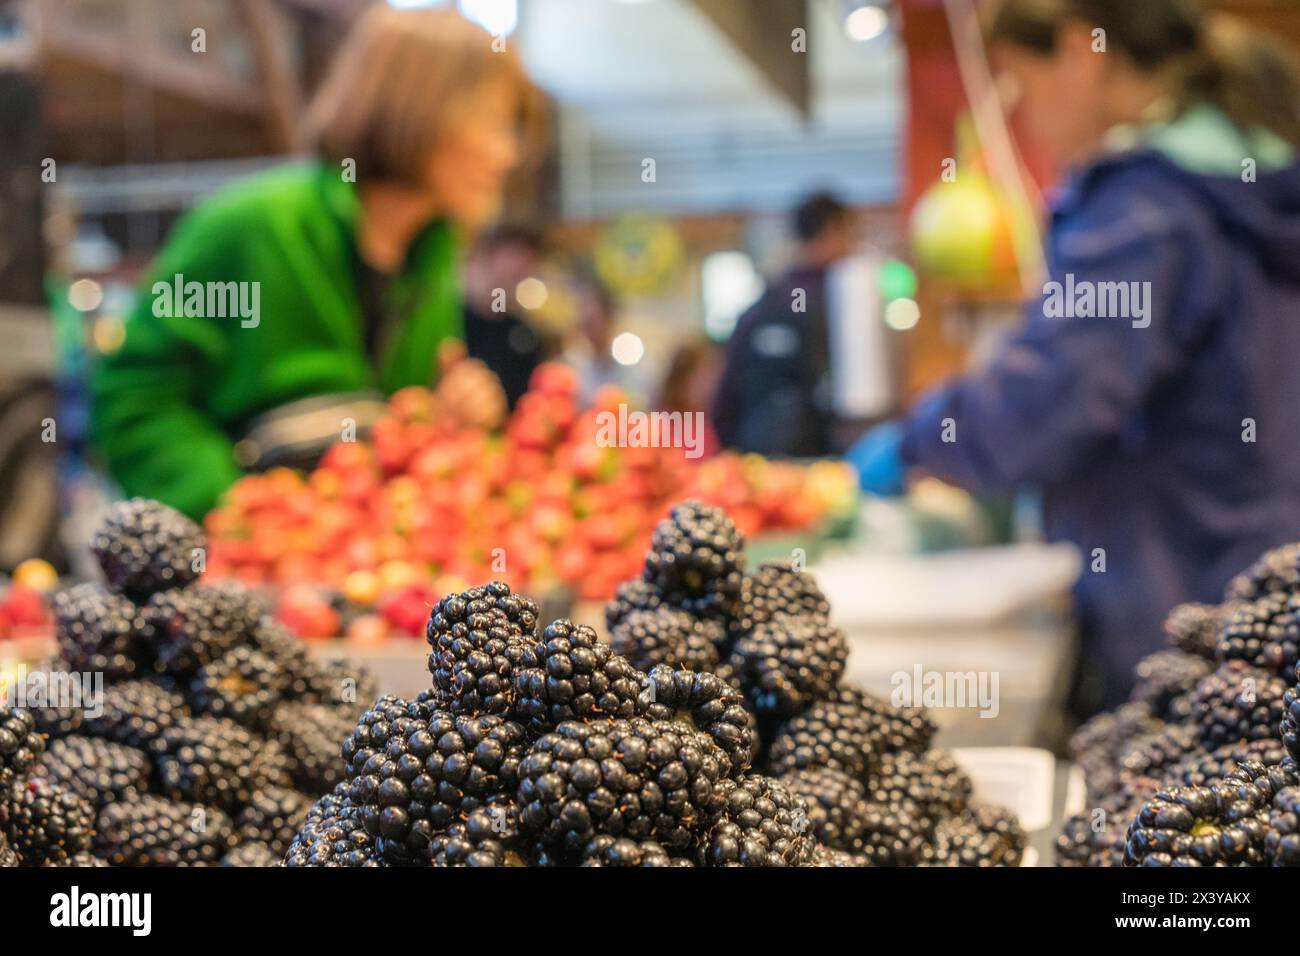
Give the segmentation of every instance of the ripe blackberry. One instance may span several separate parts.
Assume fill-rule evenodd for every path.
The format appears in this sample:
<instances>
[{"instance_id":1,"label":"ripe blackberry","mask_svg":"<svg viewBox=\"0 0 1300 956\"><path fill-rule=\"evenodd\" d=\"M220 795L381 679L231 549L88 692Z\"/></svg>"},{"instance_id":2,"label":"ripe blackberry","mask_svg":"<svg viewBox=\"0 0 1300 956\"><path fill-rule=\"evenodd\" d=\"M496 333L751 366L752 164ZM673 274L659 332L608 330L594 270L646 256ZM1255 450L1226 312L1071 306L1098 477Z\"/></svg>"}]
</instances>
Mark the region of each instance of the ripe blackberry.
<instances>
[{"instance_id":1,"label":"ripe blackberry","mask_svg":"<svg viewBox=\"0 0 1300 956\"><path fill-rule=\"evenodd\" d=\"M29 774L45 750L45 739L36 729L35 720L31 712L24 708L10 708L0 711L0 793L6 792L17 782Z\"/></svg>"},{"instance_id":2,"label":"ripe blackberry","mask_svg":"<svg viewBox=\"0 0 1300 956\"><path fill-rule=\"evenodd\" d=\"M1275 795L1269 812L1265 848L1267 861L1273 865L1291 867L1300 866L1300 787L1292 786L1280 789Z\"/></svg>"},{"instance_id":3,"label":"ripe blackberry","mask_svg":"<svg viewBox=\"0 0 1300 956\"><path fill-rule=\"evenodd\" d=\"M1137 664L1135 672L1136 681L1131 700L1147 704L1154 717L1167 720L1175 700L1193 691L1199 682L1210 673L1214 665L1203 658L1175 649L1157 651L1141 659Z\"/></svg>"},{"instance_id":4,"label":"ripe blackberry","mask_svg":"<svg viewBox=\"0 0 1300 956\"><path fill-rule=\"evenodd\" d=\"M795 569L787 562L765 562L743 580L741 602L728 626L731 634L736 637L749 633L756 626L782 616L830 621L830 604L810 573Z\"/></svg>"},{"instance_id":5,"label":"ripe blackberry","mask_svg":"<svg viewBox=\"0 0 1300 956\"><path fill-rule=\"evenodd\" d=\"M0 832L0 868L11 868L18 867L20 864L17 854L9 844L3 832Z\"/></svg>"},{"instance_id":6,"label":"ripe blackberry","mask_svg":"<svg viewBox=\"0 0 1300 956\"><path fill-rule=\"evenodd\" d=\"M134 799L148 791L151 763L147 754L140 750L104 740L80 736L70 736L52 741L39 766L39 773L51 781L73 792L88 802L97 810L110 803Z\"/></svg>"},{"instance_id":7,"label":"ripe blackberry","mask_svg":"<svg viewBox=\"0 0 1300 956\"><path fill-rule=\"evenodd\" d=\"M95 815L93 807L73 791L41 777L34 777L18 783L11 789L2 814L7 818L4 829L9 843L24 865L31 866L62 863L82 852L89 850L95 831Z\"/></svg>"},{"instance_id":8,"label":"ripe blackberry","mask_svg":"<svg viewBox=\"0 0 1300 956\"><path fill-rule=\"evenodd\" d=\"M133 498L113 504L106 513L99 529L92 538L91 549L111 587L140 601L157 592L185 586L196 579L201 563L197 560L205 547L205 538L199 526L181 513L158 502L140 498Z\"/></svg>"},{"instance_id":9,"label":"ripe blackberry","mask_svg":"<svg viewBox=\"0 0 1300 956\"><path fill-rule=\"evenodd\" d=\"M432 841L432 864L438 867L487 867L522 866L524 862L517 849L519 834L514 804L498 803L470 810L464 820L454 823L443 833L436 835Z\"/></svg>"},{"instance_id":10,"label":"ripe blackberry","mask_svg":"<svg viewBox=\"0 0 1300 956\"><path fill-rule=\"evenodd\" d=\"M248 646L240 646L233 649L220 658L201 667L190 681L189 700L195 712L215 717L224 717L254 729L264 729L268 724L287 684L287 676L269 657Z\"/></svg>"},{"instance_id":11,"label":"ripe blackberry","mask_svg":"<svg viewBox=\"0 0 1300 956\"><path fill-rule=\"evenodd\" d=\"M102 696L99 716L85 716L81 729L83 733L139 749L148 749L152 741L177 722L189 716L189 711L182 697L149 680L140 679L109 686Z\"/></svg>"},{"instance_id":12,"label":"ripe blackberry","mask_svg":"<svg viewBox=\"0 0 1300 956\"><path fill-rule=\"evenodd\" d=\"M865 855L839 850L834 850L818 844L814 849L808 860L800 865L805 867L828 868L862 868L871 865Z\"/></svg>"},{"instance_id":13,"label":"ripe blackberry","mask_svg":"<svg viewBox=\"0 0 1300 956\"><path fill-rule=\"evenodd\" d=\"M823 766L840 770L858 779L865 779L875 762L874 748L877 740L877 726L868 711L851 703L826 700L814 703L808 710L786 722L772 741L768 751L768 771L779 777L794 770Z\"/></svg>"},{"instance_id":14,"label":"ripe blackberry","mask_svg":"<svg viewBox=\"0 0 1300 956\"><path fill-rule=\"evenodd\" d=\"M605 606L605 617L607 629L611 634L621 621L634 611L654 611L664 607L663 599L653 587L642 578L636 578L625 582L618 587L615 596Z\"/></svg>"},{"instance_id":15,"label":"ripe blackberry","mask_svg":"<svg viewBox=\"0 0 1300 956\"><path fill-rule=\"evenodd\" d=\"M195 802L231 811L249 802L255 792L274 786L289 787L288 761L277 743L257 739L245 728L225 718L197 717L182 719L162 732L151 744L160 792L174 800Z\"/></svg>"},{"instance_id":16,"label":"ripe blackberry","mask_svg":"<svg viewBox=\"0 0 1300 956\"><path fill-rule=\"evenodd\" d=\"M430 861L433 837L473 810L513 792L518 784L519 766L528 742L522 726L497 715L458 715L434 710L427 720L411 720L404 733L390 734L383 748L372 752L352 781L348 791L353 803L362 808L362 821L377 839L380 852L391 862Z\"/></svg>"},{"instance_id":17,"label":"ripe blackberry","mask_svg":"<svg viewBox=\"0 0 1300 956\"><path fill-rule=\"evenodd\" d=\"M250 868L274 867L280 865L282 857L265 844L258 842L243 842L229 851L221 858L219 865L223 867Z\"/></svg>"},{"instance_id":18,"label":"ripe blackberry","mask_svg":"<svg viewBox=\"0 0 1300 956\"><path fill-rule=\"evenodd\" d=\"M341 784L331 793L320 799L309 811L302 828L294 838L285 856L284 864L288 867L375 867L384 865L373 836L368 833L361 820L360 809L353 805L346 795L347 785Z\"/></svg>"},{"instance_id":19,"label":"ripe blackberry","mask_svg":"<svg viewBox=\"0 0 1300 956\"><path fill-rule=\"evenodd\" d=\"M1020 865L1026 843L1026 836L1013 815L999 807L980 805L967 814L941 821L936 828L933 841L923 853L922 865L948 867L1015 867Z\"/></svg>"},{"instance_id":20,"label":"ripe blackberry","mask_svg":"<svg viewBox=\"0 0 1300 956\"><path fill-rule=\"evenodd\" d=\"M234 648L251 642L261 620L261 608L255 596L240 585L226 582L214 585L201 584L179 590L160 593L150 599L146 612L152 624L159 664L170 673L187 675L223 656Z\"/></svg>"},{"instance_id":21,"label":"ripe blackberry","mask_svg":"<svg viewBox=\"0 0 1300 956\"><path fill-rule=\"evenodd\" d=\"M1280 724L1280 738L1286 750L1294 758L1300 761L1300 685L1287 687L1283 700L1284 716ZM1300 665L1297 665L1297 680L1300 680Z\"/></svg>"},{"instance_id":22,"label":"ripe blackberry","mask_svg":"<svg viewBox=\"0 0 1300 956\"><path fill-rule=\"evenodd\" d=\"M914 809L911 818L928 835L940 820L964 813L968 807L972 791L971 779L956 763L947 751L933 750L921 755L904 752L883 755L868 787L868 795L873 803Z\"/></svg>"},{"instance_id":23,"label":"ripe blackberry","mask_svg":"<svg viewBox=\"0 0 1300 956\"><path fill-rule=\"evenodd\" d=\"M914 809L904 805L868 803L860 818L861 830L855 851L867 861L867 865L875 867L894 867L917 866L921 863L926 845L926 838L914 815Z\"/></svg>"},{"instance_id":24,"label":"ripe blackberry","mask_svg":"<svg viewBox=\"0 0 1300 956\"><path fill-rule=\"evenodd\" d=\"M627 867L640 868L691 867L695 865L687 858L671 856L668 851L655 841L637 841L626 838L617 838L602 834L594 838L583 851L581 866L586 867Z\"/></svg>"},{"instance_id":25,"label":"ripe blackberry","mask_svg":"<svg viewBox=\"0 0 1300 956\"><path fill-rule=\"evenodd\" d=\"M562 619L548 625L535 645L521 659L531 663L518 671L515 710L520 720L526 722L533 733L544 733L564 721L592 718L630 718L642 713L645 705L641 699L649 684L646 676L599 639L592 628Z\"/></svg>"},{"instance_id":26,"label":"ripe blackberry","mask_svg":"<svg viewBox=\"0 0 1300 956\"><path fill-rule=\"evenodd\" d=\"M700 865L743 867L798 866L810 861L816 844L808 807L804 800L780 782L767 776L751 775L724 782L721 812L705 837L698 851Z\"/></svg>"},{"instance_id":27,"label":"ripe blackberry","mask_svg":"<svg viewBox=\"0 0 1300 956\"><path fill-rule=\"evenodd\" d=\"M778 780L792 793L803 800L807 809L806 830L819 842L830 848L855 852L861 851L870 808L864 787L859 781L835 769L824 767L817 767L785 775Z\"/></svg>"},{"instance_id":28,"label":"ripe blackberry","mask_svg":"<svg viewBox=\"0 0 1300 956\"><path fill-rule=\"evenodd\" d=\"M532 601L512 593L505 583L494 583L445 596L432 611L425 635L431 648L428 663L434 686L449 700L452 709L464 713L508 714L514 707L516 679L520 671L535 662L528 656L534 647L537 607Z\"/></svg>"},{"instance_id":29,"label":"ripe blackberry","mask_svg":"<svg viewBox=\"0 0 1300 956\"><path fill-rule=\"evenodd\" d=\"M851 685L840 685L828 695L827 700L854 713L864 715L871 725L872 750L878 754L902 752L923 753L928 749L937 729L924 708L895 706L890 702Z\"/></svg>"},{"instance_id":30,"label":"ripe blackberry","mask_svg":"<svg viewBox=\"0 0 1300 956\"><path fill-rule=\"evenodd\" d=\"M1089 867L1118 868L1123 866L1128 828L1141 805L1155 796L1162 786L1149 779L1140 779L1123 789L1109 794L1090 810L1070 817L1066 822L1056 840L1056 864L1065 867Z\"/></svg>"},{"instance_id":31,"label":"ripe blackberry","mask_svg":"<svg viewBox=\"0 0 1300 956\"><path fill-rule=\"evenodd\" d=\"M95 852L113 866L183 866L210 865L220 860L226 849L232 830L231 819L218 809L167 800L153 795L146 795L137 800L111 804L99 814Z\"/></svg>"},{"instance_id":32,"label":"ripe blackberry","mask_svg":"<svg viewBox=\"0 0 1300 956\"><path fill-rule=\"evenodd\" d=\"M264 844L278 857L282 857L304 821L313 801L310 796L291 789L280 787L269 787L254 794L248 805L241 810L235 819L235 837L238 842L251 842Z\"/></svg>"},{"instance_id":33,"label":"ripe blackberry","mask_svg":"<svg viewBox=\"0 0 1300 956\"><path fill-rule=\"evenodd\" d=\"M726 776L727 758L708 736L677 723L640 719L563 723L536 741L520 765L518 795L521 823L546 849L562 858L575 858L598 833L641 841L653 839L672 851L683 850L694 843L694 832L713 818L721 798L719 783Z\"/></svg>"},{"instance_id":34,"label":"ripe blackberry","mask_svg":"<svg viewBox=\"0 0 1300 956\"><path fill-rule=\"evenodd\" d=\"M1220 661L1241 660L1253 666L1275 674L1288 675L1293 672L1300 657L1300 591L1296 596L1280 593L1269 594L1255 600L1239 603L1227 617L1223 627L1218 652Z\"/></svg>"},{"instance_id":35,"label":"ripe blackberry","mask_svg":"<svg viewBox=\"0 0 1300 956\"><path fill-rule=\"evenodd\" d=\"M706 617L730 617L741 597L744 568L744 538L724 511L691 499L674 507L668 517L656 526L646 560L644 578L669 604Z\"/></svg>"},{"instance_id":36,"label":"ripe blackberry","mask_svg":"<svg viewBox=\"0 0 1300 956\"><path fill-rule=\"evenodd\" d=\"M312 794L325 794L345 778L345 763L340 758L340 742L348 738L354 728L354 722L348 715L328 706L294 701L283 703L275 708L267 732L268 737L278 743L288 758L290 775L296 788Z\"/></svg>"},{"instance_id":37,"label":"ripe blackberry","mask_svg":"<svg viewBox=\"0 0 1300 956\"><path fill-rule=\"evenodd\" d=\"M1118 781L1123 782L1140 777L1150 778L1159 782L1164 780L1174 766L1188 755L1199 751L1197 729L1190 725L1166 725L1157 731L1134 738L1115 751L1114 759L1118 772Z\"/></svg>"},{"instance_id":38,"label":"ripe blackberry","mask_svg":"<svg viewBox=\"0 0 1300 956\"><path fill-rule=\"evenodd\" d=\"M816 700L830 695L842 675L848 656L848 644L843 632L823 621L783 617L757 626L735 642L729 659L745 688L751 705L760 717L792 717L802 712Z\"/></svg>"},{"instance_id":39,"label":"ripe blackberry","mask_svg":"<svg viewBox=\"0 0 1300 956\"><path fill-rule=\"evenodd\" d=\"M1227 744L1273 737L1278 734L1286 710L1284 702L1287 685L1283 679L1249 666L1243 661L1227 661L1199 683L1192 696L1193 719L1198 727L1201 746L1211 750Z\"/></svg>"},{"instance_id":40,"label":"ripe blackberry","mask_svg":"<svg viewBox=\"0 0 1300 956\"><path fill-rule=\"evenodd\" d=\"M719 647L725 639L725 630L719 621L699 619L684 611L670 608L661 608L653 611L635 611L626 615L611 631L610 645L614 653L625 657L638 669L647 672L659 665L684 668L694 671L710 671L719 661Z\"/></svg>"},{"instance_id":41,"label":"ripe blackberry","mask_svg":"<svg viewBox=\"0 0 1300 956\"><path fill-rule=\"evenodd\" d=\"M1096 715L1080 727L1070 739L1069 748L1074 760L1083 771L1089 802L1095 805L1121 785L1119 766L1123 755L1134 742L1162 731L1166 725L1152 716L1148 704L1129 702L1112 711Z\"/></svg>"},{"instance_id":42,"label":"ripe blackberry","mask_svg":"<svg viewBox=\"0 0 1300 956\"><path fill-rule=\"evenodd\" d=\"M59 707L48 706L28 708L35 723L35 729L48 740L52 740L78 733L81 729L84 719L84 710L83 706ZM68 673L72 668L65 662L59 661L49 665L48 669L50 673Z\"/></svg>"},{"instance_id":43,"label":"ripe blackberry","mask_svg":"<svg viewBox=\"0 0 1300 956\"><path fill-rule=\"evenodd\" d=\"M106 680L129 678L151 665L148 624L144 612L130 599L93 582L86 582L56 594L53 603L56 637L60 654L69 670L77 672L103 672Z\"/></svg>"},{"instance_id":44,"label":"ripe blackberry","mask_svg":"<svg viewBox=\"0 0 1300 956\"><path fill-rule=\"evenodd\" d=\"M1163 626L1166 638L1173 647L1186 653L1211 661L1215 661L1224 618L1231 605L1214 605L1187 603L1174 607L1166 617Z\"/></svg>"},{"instance_id":45,"label":"ripe blackberry","mask_svg":"<svg viewBox=\"0 0 1300 956\"><path fill-rule=\"evenodd\" d=\"M673 669L661 664L649 673L650 697L655 705L651 712L658 719L685 719L696 729L708 734L728 757L731 775L735 775L750 767L758 745L757 729L753 716L745 709L743 696L733 687L712 674Z\"/></svg>"},{"instance_id":46,"label":"ripe blackberry","mask_svg":"<svg viewBox=\"0 0 1300 956\"><path fill-rule=\"evenodd\" d=\"M1263 739L1244 743L1228 744L1208 752L1199 749L1184 756L1165 771L1163 775L1168 785L1177 786L1203 786L1224 778L1234 771L1243 763L1254 763L1268 767L1281 765L1288 756L1280 741L1273 739Z\"/></svg>"},{"instance_id":47,"label":"ripe blackberry","mask_svg":"<svg viewBox=\"0 0 1300 956\"><path fill-rule=\"evenodd\" d=\"M1266 802L1262 799L1238 799L1236 788L1214 784L1202 787L1179 787L1162 790L1151 800L1143 804L1129 829L1125 857L1125 866L1203 866L1257 864L1262 861L1266 831L1260 813Z\"/></svg>"},{"instance_id":48,"label":"ripe blackberry","mask_svg":"<svg viewBox=\"0 0 1300 956\"><path fill-rule=\"evenodd\" d=\"M1225 593L1226 600L1254 600L1272 593L1293 591L1300 588L1300 543L1282 545L1267 552L1250 567L1232 579Z\"/></svg>"},{"instance_id":49,"label":"ripe blackberry","mask_svg":"<svg viewBox=\"0 0 1300 956\"><path fill-rule=\"evenodd\" d=\"M421 726L425 726L434 709L423 702L406 700L392 695L386 695L377 700L360 716L351 732L342 742L341 751L348 781L364 772L364 767L373 755L383 753L391 739L404 738L411 732Z\"/></svg>"}]
</instances>

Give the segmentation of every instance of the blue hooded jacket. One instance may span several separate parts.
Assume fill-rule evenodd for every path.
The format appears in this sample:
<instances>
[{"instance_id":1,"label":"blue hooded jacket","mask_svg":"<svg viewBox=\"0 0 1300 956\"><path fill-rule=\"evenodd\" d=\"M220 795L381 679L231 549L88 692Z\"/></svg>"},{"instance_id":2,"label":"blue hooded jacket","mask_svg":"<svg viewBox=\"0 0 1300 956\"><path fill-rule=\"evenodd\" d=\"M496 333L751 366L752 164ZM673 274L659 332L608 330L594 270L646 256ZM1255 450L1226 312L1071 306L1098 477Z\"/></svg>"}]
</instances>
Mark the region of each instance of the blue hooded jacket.
<instances>
[{"instance_id":1,"label":"blue hooded jacket","mask_svg":"<svg viewBox=\"0 0 1300 956\"><path fill-rule=\"evenodd\" d=\"M1300 538L1300 166L1281 166L1244 182L1239 150L1233 175L1205 171L1165 150L1144 146L1107 156L1075 177L1056 204L1047 241L1050 277L1067 291L1115 289L1100 283L1150 283L1127 288L1150 293L1118 317L1060 317L1062 296L1037 303L988 368L927 395L904 425L902 460L976 491L1006 493L1029 485L1042 489L1045 529L1050 539L1072 542L1082 550L1085 569L1076 589L1086 665L1105 681L1100 703L1111 707L1129 693L1137 660L1162 646L1161 621L1171 606L1184 601L1218 602L1229 579L1270 547Z\"/></svg>"}]
</instances>

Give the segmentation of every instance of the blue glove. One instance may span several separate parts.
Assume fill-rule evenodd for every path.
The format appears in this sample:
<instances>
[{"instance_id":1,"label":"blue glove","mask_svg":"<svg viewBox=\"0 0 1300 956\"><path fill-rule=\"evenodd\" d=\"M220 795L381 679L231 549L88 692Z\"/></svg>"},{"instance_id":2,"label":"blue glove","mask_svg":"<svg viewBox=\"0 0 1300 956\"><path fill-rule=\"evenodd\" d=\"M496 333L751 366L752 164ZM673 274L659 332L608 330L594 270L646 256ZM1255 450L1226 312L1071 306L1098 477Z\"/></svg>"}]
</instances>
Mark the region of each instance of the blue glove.
<instances>
[{"instance_id":1,"label":"blue glove","mask_svg":"<svg viewBox=\"0 0 1300 956\"><path fill-rule=\"evenodd\" d=\"M904 436L904 428L898 422L887 422L870 430L847 451L846 460L858 470L860 488L865 492L879 496L892 497L901 496L905 489L906 468L901 457L901 447Z\"/></svg>"}]
</instances>

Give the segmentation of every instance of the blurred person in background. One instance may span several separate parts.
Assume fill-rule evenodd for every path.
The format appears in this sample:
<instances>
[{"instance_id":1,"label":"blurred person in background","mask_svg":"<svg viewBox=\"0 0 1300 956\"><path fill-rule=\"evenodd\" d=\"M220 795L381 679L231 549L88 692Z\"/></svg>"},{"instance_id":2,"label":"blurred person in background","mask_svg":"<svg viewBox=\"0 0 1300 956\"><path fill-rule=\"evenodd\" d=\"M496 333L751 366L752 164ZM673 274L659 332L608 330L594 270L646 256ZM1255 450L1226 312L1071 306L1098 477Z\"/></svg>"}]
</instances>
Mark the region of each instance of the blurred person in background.
<instances>
[{"instance_id":1,"label":"blurred person in background","mask_svg":"<svg viewBox=\"0 0 1300 956\"><path fill-rule=\"evenodd\" d=\"M825 310L824 282L827 268L853 251L857 242L851 212L831 194L819 193L806 198L793 213L792 224L797 243L795 266L782 278L769 286L759 300L741 315L726 350L726 358L712 412L713 424L723 445L770 456L822 456L844 448L832 449L832 415L829 405L829 376L828 325Z\"/></svg>"},{"instance_id":2,"label":"blurred person in background","mask_svg":"<svg viewBox=\"0 0 1300 956\"><path fill-rule=\"evenodd\" d=\"M717 389L722 367L722 354L717 346L705 339L697 339L681 345L673 355L652 410L700 415L703 426L702 452L704 457L715 455L721 446L716 432L708 418L709 404Z\"/></svg>"},{"instance_id":3,"label":"blurred person in background","mask_svg":"<svg viewBox=\"0 0 1300 956\"><path fill-rule=\"evenodd\" d=\"M306 121L318 160L262 173L210 197L182 219L158 256L128 323L122 348L101 360L93 376L93 433L102 458L126 493L157 498L196 517L203 515L260 451L247 435L300 435L315 428L322 451L363 397L438 381L442 406L467 422L491 427L507 407L499 382L481 362L463 358L463 307L457 274L461 234L486 227L498 213L507 174L517 161L520 123L531 91L513 52L494 52L490 35L450 10L398 9L376 3L359 19L312 103ZM181 282L256 293L260 311L255 321L202 315L149 290Z\"/></svg>"},{"instance_id":4,"label":"blurred person in background","mask_svg":"<svg viewBox=\"0 0 1300 956\"><path fill-rule=\"evenodd\" d=\"M544 341L530 324L509 308L520 282L538 275L545 251L541 235L535 230L519 225L502 225L491 230L477 243L467 258L465 270L465 344L470 357L481 361L497 375L511 408L526 390L533 371L544 359Z\"/></svg>"},{"instance_id":5,"label":"blurred person in background","mask_svg":"<svg viewBox=\"0 0 1300 956\"><path fill-rule=\"evenodd\" d=\"M613 346L619 323L620 304L613 291L592 269L579 269L575 278L574 293L577 313L574 332L567 341L563 358L578 374L581 400L589 404L604 386L614 386L626 392L635 405L640 406L648 400L652 392L640 358L630 364L624 364L615 359Z\"/></svg>"},{"instance_id":6,"label":"blurred person in background","mask_svg":"<svg viewBox=\"0 0 1300 956\"><path fill-rule=\"evenodd\" d=\"M1079 289L1120 282L1147 302L1143 317L1061 318L1038 301L988 369L939 388L919 401L907 418L870 431L850 453L866 491L901 494L908 466L918 468L978 492L1008 493L1027 486L1041 489L1048 538L1077 544L1086 562L1076 593L1082 628L1082 663L1073 705L1081 716L1126 698L1137 660L1162 646L1161 619L1178 602L1220 600L1226 582L1268 548L1300 538L1300 381L1294 367L1300 342L1300 89L1286 53L1230 18L1204 15L1184 0L1005 0L990 23L993 58L1019 89L1023 120L1068 176L1053 203L1048 244L1050 280ZM1105 54L1095 53L1096 30L1104 30Z\"/></svg>"}]
</instances>

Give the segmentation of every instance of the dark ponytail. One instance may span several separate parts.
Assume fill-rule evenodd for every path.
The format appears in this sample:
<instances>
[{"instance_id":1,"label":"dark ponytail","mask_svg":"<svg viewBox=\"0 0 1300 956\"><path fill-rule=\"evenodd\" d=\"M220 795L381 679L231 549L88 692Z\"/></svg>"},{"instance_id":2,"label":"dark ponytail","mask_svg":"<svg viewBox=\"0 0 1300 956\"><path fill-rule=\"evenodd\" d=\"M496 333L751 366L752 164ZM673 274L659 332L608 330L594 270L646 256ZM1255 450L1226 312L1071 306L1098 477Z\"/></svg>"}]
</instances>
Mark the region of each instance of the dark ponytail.
<instances>
[{"instance_id":1,"label":"dark ponytail","mask_svg":"<svg viewBox=\"0 0 1300 956\"><path fill-rule=\"evenodd\" d=\"M1300 146L1300 72L1290 51L1277 41L1253 29L1236 17L1206 13L1195 0L1002 0L988 24L989 41L1009 43L1049 55L1054 49L1059 28L1071 19L1104 29L1108 46L1123 51L1138 69L1152 71L1169 67L1181 72L1182 107L1206 100L1220 109L1243 131L1264 129L1296 146Z\"/></svg>"}]
</instances>

